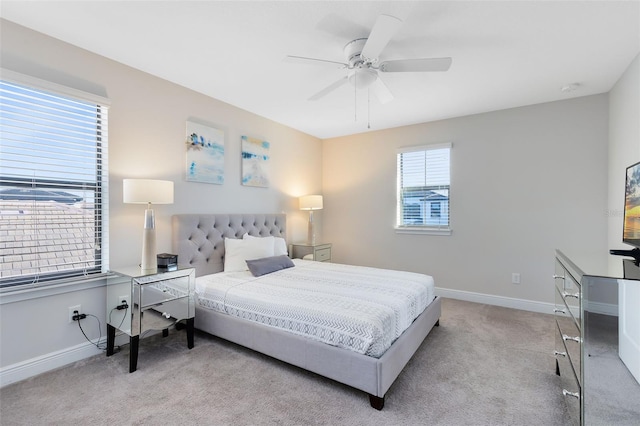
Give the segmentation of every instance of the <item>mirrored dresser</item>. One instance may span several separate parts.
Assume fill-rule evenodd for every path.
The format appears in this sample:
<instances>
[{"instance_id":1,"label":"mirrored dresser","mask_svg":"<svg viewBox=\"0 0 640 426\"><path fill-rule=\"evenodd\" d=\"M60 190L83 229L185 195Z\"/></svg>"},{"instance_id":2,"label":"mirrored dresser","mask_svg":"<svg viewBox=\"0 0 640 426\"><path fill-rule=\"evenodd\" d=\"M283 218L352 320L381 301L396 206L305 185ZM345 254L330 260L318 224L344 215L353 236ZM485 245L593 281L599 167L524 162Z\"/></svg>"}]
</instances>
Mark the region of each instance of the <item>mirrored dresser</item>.
<instances>
[{"instance_id":1,"label":"mirrored dresser","mask_svg":"<svg viewBox=\"0 0 640 426\"><path fill-rule=\"evenodd\" d=\"M555 346L556 372L560 377L562 396L565 400L572 425L640 425L640 310L640 269L632 260L619 258L611 262L606 254L573 253L569 255L557 249L555 260L555 312L556 342Z\"/></svg>"}]
</instances>

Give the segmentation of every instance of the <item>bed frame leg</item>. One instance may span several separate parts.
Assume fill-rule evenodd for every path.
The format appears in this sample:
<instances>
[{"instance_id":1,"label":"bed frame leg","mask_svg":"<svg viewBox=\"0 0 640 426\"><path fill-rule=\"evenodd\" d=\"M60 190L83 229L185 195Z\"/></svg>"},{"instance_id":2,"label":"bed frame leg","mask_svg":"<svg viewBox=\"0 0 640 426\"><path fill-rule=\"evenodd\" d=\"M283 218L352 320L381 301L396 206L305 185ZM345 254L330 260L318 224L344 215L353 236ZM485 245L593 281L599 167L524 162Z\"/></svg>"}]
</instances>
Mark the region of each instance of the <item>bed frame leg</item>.
<instances>
[{"instance_id":1,"label":"bed frame leg","mask_svg":"<svg viewBox=\"0 0 640 426\"><path fill-rule=\"evenodd\" d=\"M384 402L385 400L383 395L383 397L379 397L374 395L369 394L370 403L371 407L375 408L377 410L382 410L384 406Z\"/></svg>"}]
</instances>

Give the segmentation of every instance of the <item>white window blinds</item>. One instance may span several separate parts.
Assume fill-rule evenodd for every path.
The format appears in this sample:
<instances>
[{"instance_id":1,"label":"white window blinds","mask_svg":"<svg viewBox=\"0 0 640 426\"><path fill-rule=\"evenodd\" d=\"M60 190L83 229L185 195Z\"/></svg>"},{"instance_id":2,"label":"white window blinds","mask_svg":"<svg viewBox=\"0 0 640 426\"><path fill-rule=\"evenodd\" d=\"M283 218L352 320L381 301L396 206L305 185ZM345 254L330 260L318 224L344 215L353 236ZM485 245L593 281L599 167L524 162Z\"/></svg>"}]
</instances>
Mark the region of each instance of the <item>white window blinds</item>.
<instances>
[{"instance_id":1,"label":"white window blinds","mask_svg":"<svg viewBox=\"0 0 640 426\"><path fill-rule=\"evenodd\" d=\"M43 283L58 279L100 273L107 265L106 256L108 196L107 137L107 108L101 105L3 80L0 83L0 224L0 286Z\"/></svg>"},{"instance_id":2,"label":"white window blinds","mask_svg":"<svg viewBox=\"0 0 640 426\"><path fill-rule=\"evenodd\" d=\"M397 202L397 227L402 228L413 228L446 230L450 229L450 205L449 201L450 185L450 144L441 144L437 145L414 147L400 149L397 155L397 179L398 185Z\"/></svg>"}]
</instances>

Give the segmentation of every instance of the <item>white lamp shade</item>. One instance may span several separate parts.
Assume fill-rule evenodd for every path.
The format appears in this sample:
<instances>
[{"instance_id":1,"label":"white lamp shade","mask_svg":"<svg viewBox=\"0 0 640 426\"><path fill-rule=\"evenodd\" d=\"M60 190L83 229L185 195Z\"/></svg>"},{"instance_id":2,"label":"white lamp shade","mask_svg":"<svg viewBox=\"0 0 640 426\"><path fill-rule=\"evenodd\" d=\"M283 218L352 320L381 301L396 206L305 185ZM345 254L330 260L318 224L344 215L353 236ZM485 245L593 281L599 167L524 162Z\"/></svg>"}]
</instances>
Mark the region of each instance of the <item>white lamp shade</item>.
<instances>
[{"instance_id":1,"label":"white lamp shade","mask_svg":"<svg viewBox=\"0 0 640 426\"><path fill-rule=\"evenodd\" d=\"M299 206L300 210L318 210L323 209L323 195L309 195L307 196L303 196L299 198Z\"/></svg>"},{"instance_id":2,"label":"white lamp shade","mask_svg":"<svg viewBox=\"0 0 640 426\"><path fill-rule=\"evenodd\" d=\"M172 204L174 197L174 185L173 181L144 179L123 179L123 202L127 203L146 204L150 203L155 204Z\"/></svg>"}]
</instances>

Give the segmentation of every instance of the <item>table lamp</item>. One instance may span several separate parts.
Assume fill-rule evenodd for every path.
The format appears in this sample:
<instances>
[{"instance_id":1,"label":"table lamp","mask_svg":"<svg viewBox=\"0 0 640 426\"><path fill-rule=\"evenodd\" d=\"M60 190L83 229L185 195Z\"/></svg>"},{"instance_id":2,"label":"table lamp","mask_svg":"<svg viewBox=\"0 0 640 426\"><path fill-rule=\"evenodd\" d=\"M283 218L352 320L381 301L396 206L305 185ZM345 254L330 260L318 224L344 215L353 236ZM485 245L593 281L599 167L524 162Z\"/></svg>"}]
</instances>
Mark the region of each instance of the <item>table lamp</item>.
<instances>
[{"instance_id":1,"label":"table lamp","mask_svg":"<svg viewBox=\"0 0 640 426\"><path fill-rule=\"evenodd\" d=\"M157 255L154 211L151 208L151 204L173 204L174 185L173 181L144 179L123 179L123 203L147 204L144 222L142 252L141 273L153 273L157 272Z\"/></svg>"}]
</instances>

